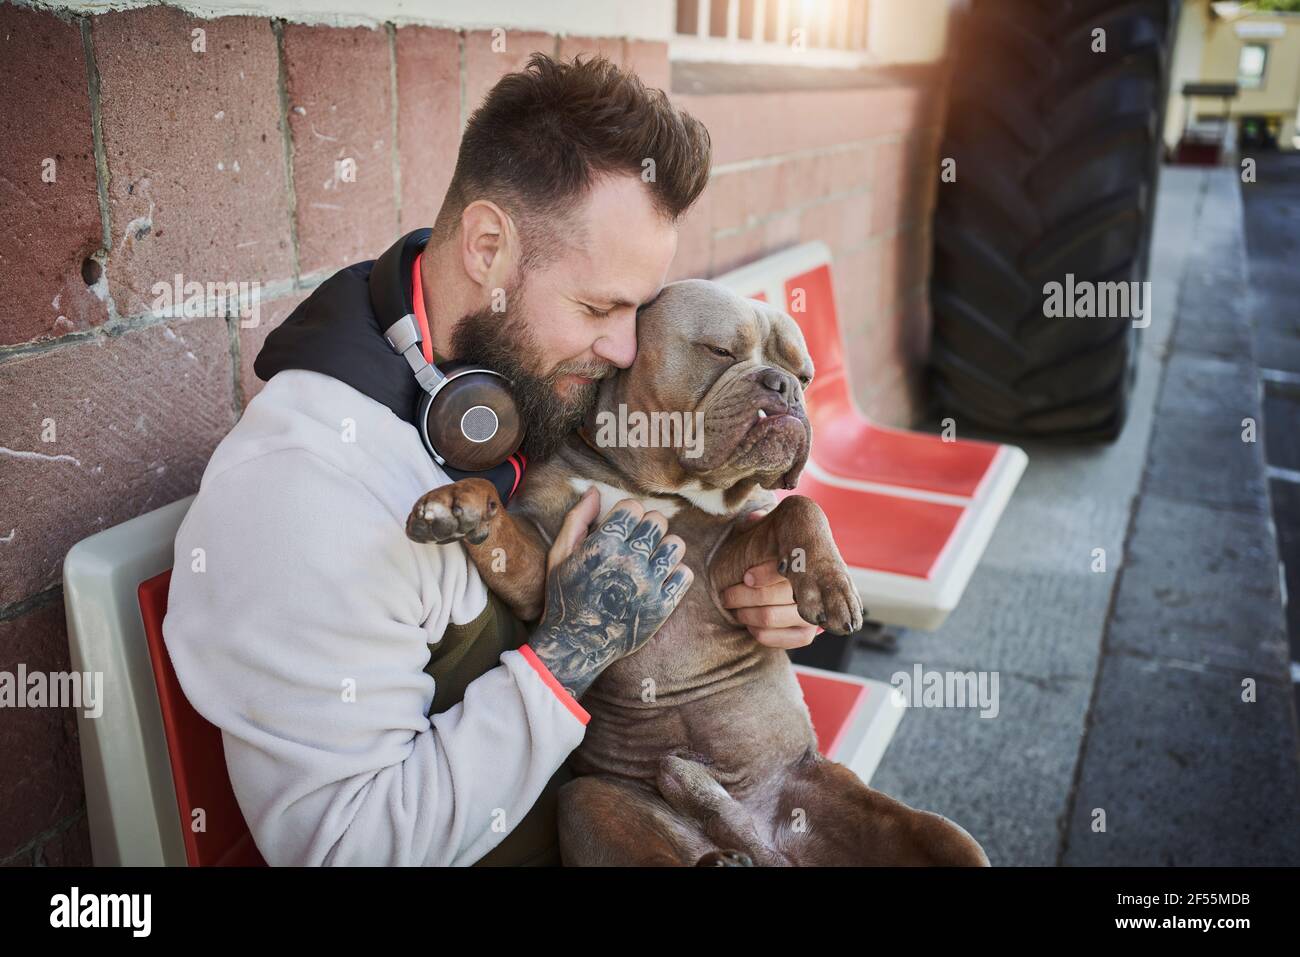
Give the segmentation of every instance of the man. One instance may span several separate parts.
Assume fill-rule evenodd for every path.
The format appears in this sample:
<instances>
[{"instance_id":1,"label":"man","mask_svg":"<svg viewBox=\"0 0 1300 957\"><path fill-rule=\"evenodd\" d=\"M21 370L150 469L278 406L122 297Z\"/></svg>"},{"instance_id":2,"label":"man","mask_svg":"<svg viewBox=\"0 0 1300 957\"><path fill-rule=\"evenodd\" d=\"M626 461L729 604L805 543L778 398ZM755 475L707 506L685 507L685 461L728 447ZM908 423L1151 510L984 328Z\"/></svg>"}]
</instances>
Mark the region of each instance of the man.
<instances>
[{"instance_id":1,"label":"man","mask_svg":"<svg viewBox=\"0 0 1300 957\"><path fill-rule=\"evenodd\" d=\"M489 594L461 546L416 545L403 532L409 509L423 493L451 480L426 452L413 424L419 390L410 368L381 335L396 316L376 314L401 284L428 336L430 361L466 360L490 366L509 378L528 432L521 453L488 475L507 498L519 483L525 461L546 457L580 423L594 401L599 380L633 363L637 307L658 295L676 247L676 222L703 190L709 175L709 140L703 126L603 59L567 64L536 54L524 71L502 78L466 126L453 178L434 228L406 235L375 261L349 267L326 280L269 338L254 367L267 384L216 450L178 537L164 636L182 687L197 710L221 729L232 786L259 849L270 864L439 864L556 862L554 793L568 776L562 763L583 737L587 715L576 698L598 675L581 642L618 639L567 634L544 618L530 629ZM549 557L548 581L567 604L597 608L600 596L584 594L578 562L585 556L635 552L636 529L666 530L663 515L620 502L631 535L611 541L606 526L588 536L600 505L590 494L571 511ZM788 647L806 644L817 630L798 618L788 582L764 565L723 598L760 641ZM679 554L656 579L646 555L630 610L658 627L691 582ZM650 627L635 639L614 649L626 656L654 632Z\"/></svg>"}]
</instances>

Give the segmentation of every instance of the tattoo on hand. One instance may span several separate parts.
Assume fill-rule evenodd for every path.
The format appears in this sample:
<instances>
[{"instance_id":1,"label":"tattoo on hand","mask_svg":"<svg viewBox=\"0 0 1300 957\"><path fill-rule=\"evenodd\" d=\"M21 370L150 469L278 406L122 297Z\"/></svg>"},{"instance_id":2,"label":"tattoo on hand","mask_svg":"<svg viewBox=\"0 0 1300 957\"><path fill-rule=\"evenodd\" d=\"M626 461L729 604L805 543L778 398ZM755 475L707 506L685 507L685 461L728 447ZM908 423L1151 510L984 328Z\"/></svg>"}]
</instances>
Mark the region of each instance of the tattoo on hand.
<instances>
[{"instance_id":1,"label":"tattoo on hand","mask_svg":"<svg viewBox=\"0 0 1300 957\"><path fill-rule=\"evenodd\" d=\"M685 548L675 536L664 539L663 529L654 521L641 519L625 508L614 508L596 532L588 536L571 555L550 572L546 585L546 611L529 643L557 680L575 696L581 696L606 666L644 646L673 611L691 583L693 574L685 565L675 568Z\"/></svg>"}]
</instances>

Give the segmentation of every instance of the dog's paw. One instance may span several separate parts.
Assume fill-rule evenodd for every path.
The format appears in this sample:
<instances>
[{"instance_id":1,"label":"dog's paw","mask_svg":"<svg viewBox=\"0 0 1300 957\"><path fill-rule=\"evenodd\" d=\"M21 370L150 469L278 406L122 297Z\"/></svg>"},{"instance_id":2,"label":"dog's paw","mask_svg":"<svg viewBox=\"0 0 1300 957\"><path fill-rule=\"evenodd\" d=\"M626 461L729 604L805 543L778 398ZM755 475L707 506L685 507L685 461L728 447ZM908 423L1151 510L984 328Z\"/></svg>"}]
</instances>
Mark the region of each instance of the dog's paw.
<instances>
[{"instance_id":1,"label":"dog's paw","mask_svg":"<svg viewBox=\"0 0 1300 957\"><path fill-rule=\"evenodd\" d=\"M406 535L415 542L444 544L462 540L479 545L489 536L491 522L501 508L499 496L491 483L481 479L466 479L430 491L415 504L406 522Z\"/></svg>"},{"instance_id":2,"label":"dog's paw","mask_svg":"<svg viewBox=\"0 0 1300 957\"><path fill-rule=\"evenodd\" d=\"M861 630L863 625L864 611L860 597L848 574L847 567L835 556L822 559L810 559L802 570L792 567L790 560L781 560L777 569L790 580L799 613L805 621L822 627L827 631L842 636Z\"/></svg>"}]
</instances>

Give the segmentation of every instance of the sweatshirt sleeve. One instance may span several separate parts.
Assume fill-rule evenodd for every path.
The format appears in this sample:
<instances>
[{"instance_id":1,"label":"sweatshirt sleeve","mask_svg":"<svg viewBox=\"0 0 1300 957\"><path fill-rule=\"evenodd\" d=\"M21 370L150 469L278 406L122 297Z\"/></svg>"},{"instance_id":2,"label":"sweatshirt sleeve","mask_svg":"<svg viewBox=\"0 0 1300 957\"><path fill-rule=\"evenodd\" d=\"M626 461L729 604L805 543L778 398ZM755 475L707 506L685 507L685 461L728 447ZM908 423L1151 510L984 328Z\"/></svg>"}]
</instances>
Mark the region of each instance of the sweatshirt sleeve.
<instances>
[{"instance_id":1,"label":"sweatshirt sleeve","mask_svg":"<svg viewBox=\"0 0 1300 957\"><path fill-rule=\"evenodd\" d=\"M531 807L554 772L583 737L587 715L527 649L502 653L500 664L470 683L461 704L429 717L435 682L426 672L430 622L447 622L445 606L472 571L459 546L418 546L404 538L404 516L395 516L362 483L309 451L295 449L268 453L206 479L178 534L164 635L181 687L197 711L222 730L231 784L260 852L271 865L439 865L472 863L496 846ZM418 557L416 547L435 551Z\"/></svg>"}]
</instances>

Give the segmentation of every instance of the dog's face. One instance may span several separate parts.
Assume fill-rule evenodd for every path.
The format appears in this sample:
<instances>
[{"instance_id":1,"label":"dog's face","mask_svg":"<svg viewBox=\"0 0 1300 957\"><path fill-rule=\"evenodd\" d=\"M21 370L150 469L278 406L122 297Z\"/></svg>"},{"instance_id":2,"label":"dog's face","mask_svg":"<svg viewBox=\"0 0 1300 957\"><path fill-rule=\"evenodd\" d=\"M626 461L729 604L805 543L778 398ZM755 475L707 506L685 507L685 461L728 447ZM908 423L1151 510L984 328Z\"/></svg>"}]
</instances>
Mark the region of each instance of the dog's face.
<instances>
[{"instance_id":1,"label":"dog's face","mask_svg":"<svg viewBox=\"0 0 1300 957\"><path fill-rule=\"evenodd\" d=\"M812 379L813 367L801 332L792 317L767 304L741 297L716 284L702 280L687 280L668 284L654 300L641 309L637 319L638 353L632 366L604 383L592 418L588 420L589 435L596 436L595 421L609 423L623 405L627 413L676 413L687 431L670 447L603 447L606 456L645 487L668 492L691 488L701 491L722 490L737 493L726 497L730 506L738 504L753 486L793 488L805 463L812 438L802 393Z\"/></svg>"}]
</instances>

